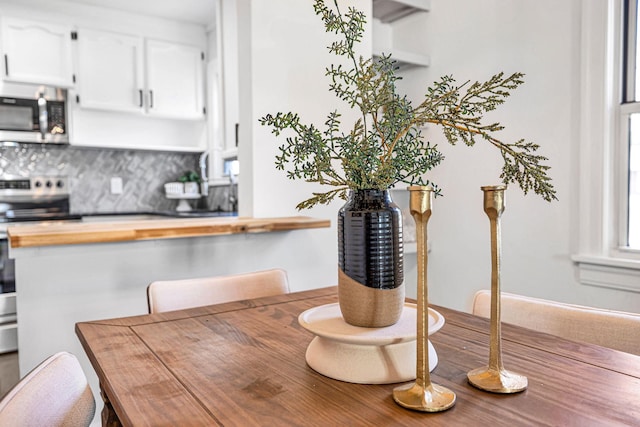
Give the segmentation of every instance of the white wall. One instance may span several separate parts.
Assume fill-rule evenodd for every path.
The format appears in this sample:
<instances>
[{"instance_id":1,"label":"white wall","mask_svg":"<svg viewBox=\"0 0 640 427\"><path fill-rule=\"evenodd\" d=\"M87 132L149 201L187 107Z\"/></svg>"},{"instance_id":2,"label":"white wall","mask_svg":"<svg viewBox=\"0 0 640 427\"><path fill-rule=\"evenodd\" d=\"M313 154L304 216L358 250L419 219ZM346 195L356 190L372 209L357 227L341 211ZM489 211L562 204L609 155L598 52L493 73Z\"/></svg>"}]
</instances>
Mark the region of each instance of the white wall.
<instances>
[{"instance_id":1,"label":"white wall","mask_svg":"<svg viewBox=\"0 0 640 427\"><path fill-rule=\"evenodd\" d=\"M570 257L577 252L578 228L578 150L580 123L581 0L522 2L513 0L457 1L433 0L426 29L422 25L424 14L406 18L396 38L425 37L414 44L431 55L431 67L406 70L399 88L418 101L428 85L443 75L452 74L461 82L487 79L499 71L526 73L525 82L488 120L503 122L506 127L500 137L512 142L522 137L540 144L542 153L549 158L550 172L560 200L549 204L533 193L526 196L512 184L507 193L507 207L502 220L502 290L532 296L630 311L640 311L640 294L587 286L577 283L575 266ZM248 20L240 32L253 53L241 59L240 70L247 73L241 80L241 141L240 154L243 164L240 203L240 213L267 216L297 214L293 206L313 192L313 185L287 179L273 164L278 142L256 120L266 113L292 110L300 113L304 119L321 125L327 112L335 105L335 98L327 90L324 66L333 60L325 53L321 23L305 2L281 0L267 4L244 0L245 9L258 19ZM443 188L445 196L436 200L434 213L429 224L431 251L429 259L430 300L434 303L469 311L474 291L490 286L489 220L483 211L481 186L500 183L501 156L497 150L481 143L477 147L449 146L438 130L431 128L425 134L437 144L448 158L429 176ZM302 213L333 220L331 232L317 231L313 241L298 242L301 248L318 245L324 255L317 260L317 269L307 272L317 283L335 283L336 247L335 218L341 202ZM409 295L415 295L416 254L405 254L405 274Z\"/></svg>"},{"instance_id":2,"label":"white wall","mask_svg":"<svg viewBox=\"0 0 640 427\"><path fill-rule=\"evenodd\" d=\"M284 172L275 169L275 161L278 146L284 143L284 139L277 139L271 134L270 129L260 125L258 119L268 113L293 111L299 113L303 121L322 127L328 113L337 107L350 113L328 89L329 80L324 76L326 67L337 62L336 57L329 54L326 48L334 38L325 33L322 21L314 12L312 2L293 0L276 0L267 2L239 0L240 13L239 50L249 54L240 56L240 140L239 155L242 167L239 200L240 214L261 217L303 215L330 219L333 227L299 235L290 241L298 249L297 256L301 260L309 257L308 251L313 247L316 251L314 267L304 271L292 270L292 281L303 280L294 286L306 288L335 285L337 281L337 241L336 220L338 210L343 203L340 199L330 205L299 212L294 208L298 203L310 197L313 191L321 190L319 186L299 181L288 180ZM364 55L371 55L371 38L369 32L360 47ZM369 18L371 14L371 2L349 1L341 4L356 4L360 9L364 5ZM351 120L345 119L345 123L352 124Z\"/></svg>"},{"instance_id":3,"label":"white wall","mask_svg":"<svg viewBox=\"0 0 640 427\"><path fill-rule=\"evenodd\" d=\"M304 123L312 123L323 130L328 113L337 108L343 115L343 123L346 130L352 125L355 115L351 113L347 105L339 100L328 90L330 79L324 75L326 67L342 59L328 53L327 47L337 36L326 34L320 17L315 15L311 2L303 2L292 0L278 0L267 2L252 2L253 23L251 68L253 72L251 78L252 98L251 115L246 117L252 133L253 177L252 181L254 216L290 215L295 213L295 205L311 196L312 191L327 191L332 188L289 180L284 172L275 170L275 157L278 152L277 147L284 143L284 135L279 138L273 136L270 129L259 124L258 119L268 113L296 111ZM336 206L318 208L308 212L312 215L337 215L337 210L343 202L338 202ZM371 54L371 36L369 32L359 47L360 52L367 57ZM341 1L344 13L348 5L355 5L362 10L368 2L356 1ZM370 18L371 9L369 3L368 12Z\"/></svg>"},{"instance_id":4,"label":"white wall","mask_svg":"<svg viewBox=\"0 0 640 427\"><path fill-rule=\"evenodd\" d=\"M431 57L431 68L407 70L401 85L411 99L419 100L426 87L441 76L451 74L461 82L483 80L500 71L525 73L525 83L489 118L505 125L500 137L511 142L523 137L541 145L541 153L550 158L551 174L559 200L549 204L534 194L524 195L517 186L511 185L507 192L507 206L502 218L502 290L532 296L630 311L640 312L640 294L586 286L576 282L576 272L570 256L576 253L578 235L577 183L580 93L579 88L581 41L580 17L582 8L580 0L526 2L510 0L487 0L480 2L469 0L433 0L429 14L425 46ZM473 148L448 145L438 129L432 127L425 133L430 140L437 143L447 158L429 177L443 188L444 197L436 199L428 233L432 244L429 262L430 300L437 304L468 310L475 290L490 287L490 261L489 220L483 211L481 186L500 183L501 156L497 150L482 143ZM415 260L407 263L407 276L415 275Z\"/></svg>"}]
</instances>

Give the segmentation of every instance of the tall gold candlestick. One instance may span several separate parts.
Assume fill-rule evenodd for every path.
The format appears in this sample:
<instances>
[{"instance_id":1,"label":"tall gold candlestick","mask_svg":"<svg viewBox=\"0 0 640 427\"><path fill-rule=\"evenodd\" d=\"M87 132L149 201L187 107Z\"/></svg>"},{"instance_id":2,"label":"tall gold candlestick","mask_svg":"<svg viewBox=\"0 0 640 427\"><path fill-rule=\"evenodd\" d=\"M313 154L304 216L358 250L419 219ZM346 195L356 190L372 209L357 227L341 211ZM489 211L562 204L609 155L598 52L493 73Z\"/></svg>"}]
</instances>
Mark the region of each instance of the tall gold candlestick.
<instances>
[{"instance_id":1,"label":"tall gold candlestick","mask_svg":"<svg viewBox=\"0 0 640 427\"><path fill-rule=\"evenodd\" d=\"M412 186L408 188L410 192L410 212L416 223L418 272L417 295L417 356L416 381L412 384L394 389L393 394L394 400L400 405L409 409L428 412L437 412L446 410L454 405L456 398L455 393L444 387L431 383L429 367L428 336L428 320L427 263L427 223L431 213L433 191L432 187Z\"/></svg>"},{"instance_id":2,"label":"tall gold candlestick","mask_svg":"<svg viewBox=\"0 0 640 427\"><path fill-rule=\"evenodd\" d=\"M498 185L480 187L484 193L484 210L490 220L491 236L491 256L492 262L491 285L490 339L489 366L475 369L467 373L468 380L472 385L480 389L496 393L515 393L527 389L528 381L526 377L504 369L502 361L501 339L500 282L501 238L500 218L505 208L505 195L506 185Z\"/></svg>"}]
</instances>

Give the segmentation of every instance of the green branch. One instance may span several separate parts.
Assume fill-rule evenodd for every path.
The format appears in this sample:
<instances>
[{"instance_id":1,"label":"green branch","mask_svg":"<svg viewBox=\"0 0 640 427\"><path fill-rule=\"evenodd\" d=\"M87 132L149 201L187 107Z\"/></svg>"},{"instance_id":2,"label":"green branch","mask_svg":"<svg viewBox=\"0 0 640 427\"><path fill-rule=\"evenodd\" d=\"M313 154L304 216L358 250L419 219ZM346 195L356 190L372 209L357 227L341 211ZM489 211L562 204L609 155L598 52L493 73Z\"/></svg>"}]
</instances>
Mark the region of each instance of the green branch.
<instances>
[{"instance_id":1,"label":"green branch","mask_svg":"<svg viewBox=\"0 0 640 427\"><path fill-rule=\"evenodd\" d=\"M443 161L443 155L427 141L423 140L420 129L427 124L437 125L452 146L461 141L470 146L475 144L478 138L488 142L499 149L503 162L501 177L504 183L517 183L526 195L531 190L548 201L557 200L556 193L548 173L550 167L543 163L549 159L536 153L540 146L522 139L510 144L504 142L494 135L504 128L498 123L483 123L484 114L496 109L523 81L523 74L517 73L507 76L500 72L484 82L468 82L458 85L452 76L445 76L428 88L422 102L415 108L406 97L396 94L397 66L390 56L384 55L377 60L356 58L355 44L360 42L364 33L365 14L351 7L344 15L340 10L337 0L333 0L333 8L327 7L324 0L315 0L314 9L324 23L326 31L340 37L328 47L331 54L348 57L353 68L333 65L326 68L326 75L330 78L329 90L362 115L347 133L341 130L340 114L336 111L329 114L323 132L309 124L302 124L297 114L287 113L267 114L259 122L272 128L273 135L280 136L283 131L291 134L279 148L279 153L276 157L276 168L285 171L290 179L299 179L335 187L323 193L313 193L313 197L299 204L298 209L310 208L315 205L328 203L338 197L345 198L348 189L387 189L400 182L411 184L437 186L426 177L427 173Z\"/></svg>"}]
</instances>

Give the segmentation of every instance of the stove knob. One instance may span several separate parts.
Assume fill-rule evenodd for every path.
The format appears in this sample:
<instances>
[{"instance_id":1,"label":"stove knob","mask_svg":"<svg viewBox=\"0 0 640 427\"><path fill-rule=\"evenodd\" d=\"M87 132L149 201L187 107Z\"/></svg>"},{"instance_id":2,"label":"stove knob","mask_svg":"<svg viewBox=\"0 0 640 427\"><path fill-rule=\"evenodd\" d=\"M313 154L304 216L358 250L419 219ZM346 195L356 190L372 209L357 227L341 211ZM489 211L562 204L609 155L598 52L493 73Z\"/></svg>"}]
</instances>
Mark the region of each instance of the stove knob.
<instances>
[{"instance_id":1,"label":"stove knob","mask_svg":"<svg viewBox=\"0 0 640 427\"><path fill-rule=\"evenodd\" d=\"M42 187L42 182L38 180L37 179L34 183L34 185L37 189L38 188Z\"/></svg>"},{"instance_id":2,"label":"stove knob","mask_svg":"<svg viewBox=\"0 0 640 427\"><path fill-rule=\"evenodd\" d=\"M64 182L62 180L58 180L56 184L56 187L61 188L65 187L64 186Z\"/></svg>"},{"instance_id":3,"label":"stove knob","mask_svg":"<svg viewBox=\"0 0 640 427\"><path fill-rule=\"evenodd\" d=\"M47 188L51 188L53 185L52 181L48 180L46 182L46 186Z\"/></svg>"}]
</instances>

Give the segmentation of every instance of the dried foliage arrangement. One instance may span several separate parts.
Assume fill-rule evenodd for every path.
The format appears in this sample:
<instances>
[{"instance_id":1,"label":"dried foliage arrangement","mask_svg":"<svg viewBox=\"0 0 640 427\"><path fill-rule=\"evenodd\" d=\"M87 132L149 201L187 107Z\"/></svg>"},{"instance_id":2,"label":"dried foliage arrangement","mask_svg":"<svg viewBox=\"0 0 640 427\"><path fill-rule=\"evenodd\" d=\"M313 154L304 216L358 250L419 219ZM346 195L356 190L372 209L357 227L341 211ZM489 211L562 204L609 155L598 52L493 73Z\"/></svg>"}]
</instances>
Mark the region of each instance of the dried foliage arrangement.
<instances>
[{"instance_id":1,"label":"dried foliage arrangement","mask_svg":"<svg viewBox=\"0 0 640 427\"><path fill-rule=\"evenodd\" d=\"M547 158L537 153L538 145L523 139L513 142L504 142L494 135L504 128L500 123L483 123L484 114L495 109L523 82L523 74L517 73L507 76L500 72L484 82L458 84L452 76L445 76L427 88L423 101L415 107L407 98L396 93L397 67L390 55L376 59L357 57L354 47L362 38L366 21L364 13L351 7L343 15L336 0L330 9L323 0L316 0L314 5L315 13L322 18L326 30L341 37L329 46L329 52L346 58L350 66L332 65L325 70L331 82L328 89L361 114L347 133L341 130L341 114L337 111L329 112L323 131L311 124L302 123L299 115L291 112L266 115L259 120L262 124L270 127L276 136L287 130L293 132L279 148L279 154L276 158L276 167L287 172L289 179L301 179L334 187L325 193L313 193L312 197L298 204L297 209L309 208L319 203L327 204L337 196L345 199L348 189L387 189L400 182L412 185L433 185L439 195L440 189L425 177L426 173L443 161L444 157L435 146L424 140L420 129L429 124L439 126L450 144L461 142L470 146L479 141L489 142L499 150L504 161L500 177L505 184L517 183L525 194L532 191L548 201L557 200L555 190L547 173L550 167L544 164Z\"/></svg>"}]
</instances>

